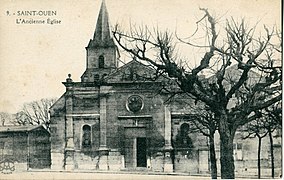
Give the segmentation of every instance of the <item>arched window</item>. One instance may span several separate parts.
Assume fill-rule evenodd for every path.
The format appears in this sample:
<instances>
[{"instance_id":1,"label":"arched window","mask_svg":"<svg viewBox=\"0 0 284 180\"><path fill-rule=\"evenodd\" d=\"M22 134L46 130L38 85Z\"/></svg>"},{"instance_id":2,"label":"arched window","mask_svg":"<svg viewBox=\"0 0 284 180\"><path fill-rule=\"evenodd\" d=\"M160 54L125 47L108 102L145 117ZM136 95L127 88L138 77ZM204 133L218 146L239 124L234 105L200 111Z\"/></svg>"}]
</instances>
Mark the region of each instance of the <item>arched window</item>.
<instances>
[{"instance_id":1,"label":"arched window","mask_svg":"<svg viewBox=\"0 0 284 180\"><path fill-rule=\"evenodd\" d=\"M188 123L184 123L180 126L180 130L177 136L177 147L184 148L193 148L193 144L191 138L189 136L189 125Z\"/></svg>"},{"instance_id":2,"label":"arched window","mask_svg":"<svg viewBox=\"0 0 284 180\"><path fill-rule=\"evenodd\" d=\"M105 64L104 60L104 56L102 55L100 55L99 58L99 68L104 68Z\"/></svg>"},{"instance_id":3,"label":"arched window","mask_svg":"<svg viewBox=\"0 0 284 180\"><path fill-rule=\"evenodd\" d=\"M82 141L82 148L91 148L91 127L88 125L84 125L82 129L83 130Z\"/></svg>"},{"instance_id":4,"label":"arched window","mask_svg":"<svg viewBox=\"0 0 284 180\"><path fill-rule=\"evenodd\" d=\"M187 137L188 136L189 128L189 124L185 123L183 123L180 128L182 138L183 137Z\"/></svg>"}]
</instances>

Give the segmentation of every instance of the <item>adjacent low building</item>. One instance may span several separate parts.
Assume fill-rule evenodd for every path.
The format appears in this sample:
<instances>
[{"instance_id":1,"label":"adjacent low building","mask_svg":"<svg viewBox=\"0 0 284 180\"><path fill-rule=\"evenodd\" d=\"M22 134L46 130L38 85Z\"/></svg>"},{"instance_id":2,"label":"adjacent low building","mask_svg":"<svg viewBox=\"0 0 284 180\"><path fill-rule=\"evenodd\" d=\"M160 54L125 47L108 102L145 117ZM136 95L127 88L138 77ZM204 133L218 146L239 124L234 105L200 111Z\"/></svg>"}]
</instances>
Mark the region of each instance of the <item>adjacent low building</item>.
<instances>
[{"instance_id":1,"label":"adjacent low building","mask_svg":"<svg viewBox=\"0 0 284 180\"><path fill-rule=\"evenodd\" d=\"M50 154L50 134L43 126L39 125L40 126L6 126L0 127L0 170L5 171L13 170L20 171L25 171L29 169L37 169L50 168L51 161Z\"/></svg>"}]
</instances>

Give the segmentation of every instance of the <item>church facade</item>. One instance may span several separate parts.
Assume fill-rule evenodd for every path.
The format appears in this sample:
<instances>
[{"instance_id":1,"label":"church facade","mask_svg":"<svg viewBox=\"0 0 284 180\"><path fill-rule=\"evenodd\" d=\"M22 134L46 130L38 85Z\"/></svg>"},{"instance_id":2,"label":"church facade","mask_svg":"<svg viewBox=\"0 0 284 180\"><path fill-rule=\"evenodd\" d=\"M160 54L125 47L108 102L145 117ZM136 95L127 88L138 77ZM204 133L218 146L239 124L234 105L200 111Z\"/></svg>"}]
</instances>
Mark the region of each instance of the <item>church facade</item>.
<instances>
[{"instance_id":1,"label":"church facade","mask_svg":"<svg viewBox=\"0 0 284 180\"><path fill-rule=\"evenodd\" d=\"M86 48L87 54L86 70L81 77L81 82L74 82L69 74L64 84L66 91L50 109L51 151L51 169L58 170L139 170L166 172L183 172L194 174L210 172L208 139L199 132L189 133L191 122L196 116L185 115L186 109L182 97L169 101L170 95L162 88L171 80L163 76L156 78L155 70L139 62L134 59L128 63L118 68L119 53L110 32L108 14L103 0L100 10L93 38L89 42ZM245 169L243 160L238 170ZM247 155L243 152L240 156L242 160ZM236 147L236 153L239 147L243 149L246 145ZM195 103L188 100L187 104ZM216 150L218 154L218 146Z\"/></svg>"},{"instance_id":2,"label":"church facade","mask_svg":"<svg viewBox=\"0 0 284 180\"><path fill-rule=\"evenodd\" d=\"M173 132L177 134L180 130L180 122L172 120L172 112L173 107L165 103L169 96L165 93L158 93L162 88L166 79L163 77L152 80L155 76L155 70L135 60L133 60L121 67L117 67L119 53L116 45L111 37L107 9L103 1L100 11L93 39L91 40L86 48L87 54L87 62L86 69L81 78L81 82L73 82L70 75L63 84L66 86L66 93L50 108L51 120L51 169L99 169L103 170L140 169L150 169L160 171L173 171L172 144ZM183 134L187 133L188 127L185 125ZM186 143L193 146L191 141L187 139ZM208 153L204 158L208 161ZM176 113L176 118L179 118L178 113Z\"/></svg>"}]
</instances>

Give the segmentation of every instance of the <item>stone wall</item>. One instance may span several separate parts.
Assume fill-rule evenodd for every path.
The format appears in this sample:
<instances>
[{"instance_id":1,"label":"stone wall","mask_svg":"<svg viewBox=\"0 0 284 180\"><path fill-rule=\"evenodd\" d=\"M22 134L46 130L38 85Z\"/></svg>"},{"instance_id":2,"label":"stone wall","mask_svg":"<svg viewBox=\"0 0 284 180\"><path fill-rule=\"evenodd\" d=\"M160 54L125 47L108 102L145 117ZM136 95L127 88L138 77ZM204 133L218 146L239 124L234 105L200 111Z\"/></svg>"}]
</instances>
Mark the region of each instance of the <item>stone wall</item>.
<instances>
[{"instance_id":1,"label":"stone wall","mask_svg":"<svg viewBox=\"0 0 284 180\"><path fill-rule=\"evenodd\" d=\"M59 98L55 104L51 107L50 112L50 131L51 151L51 169L60 170L64 169L65 160L64 150L66 142L65 139L65 93L63 96Z\"/></svg>"},{"instance_id":2,"label":"stone wall","mask_svg":"<svg viewBox=\"0 0 284 180\"><path fill-rule=\"evenodd\" d=\"M50 135L46 130L40 129L36 129L34 130L29 132L29 168L36 169L50 168L51 164L51 153L50 155L51 148L50 139Z\"/></svg>"},{"instance_id":3,"label":"stone wall","mask_svg":"<svg viewBox=\"0 0 284 180\"><path fill-rule=\"evenodd\" d=\"M87 59L88 63L87 64L87 68L99 68L99 65L98 60L100 55L103 55L104 57L105 67L107 68L112 67L112 68L116 67L116 49L115 47L103 48L99 47L101 48L89 48L87 52Z\"/></svg>"}]
</instances>

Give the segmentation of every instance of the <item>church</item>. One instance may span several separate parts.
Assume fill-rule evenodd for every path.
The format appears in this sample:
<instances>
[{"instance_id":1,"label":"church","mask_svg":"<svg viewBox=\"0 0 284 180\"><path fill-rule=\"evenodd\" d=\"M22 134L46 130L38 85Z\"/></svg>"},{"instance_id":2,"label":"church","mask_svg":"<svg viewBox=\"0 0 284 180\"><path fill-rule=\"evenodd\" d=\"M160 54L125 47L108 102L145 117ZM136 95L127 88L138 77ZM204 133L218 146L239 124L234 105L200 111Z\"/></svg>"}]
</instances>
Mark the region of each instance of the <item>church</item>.
<instances>
[{"instance_id":1,"label":"church","mask_svg":"<svg viewBox=\"0 0 284 180\"><path fill-rule=\"evenodd\" d=\"M50 109L51 153L51 169L56 170L137 170L159 172L184 172L192 174L210 173L210 162L209 157L208 138L198 132L190 133L190 123L196 116L185 115L185 105L181 103L185 99L181 97L169 100L171 95L162 89L171 79L161 76L157 77L154 69L134 59L119 67L118 62L120 54L111 34L108 14L105 2L102 1L94 35L86 47L86 69L83 73L80 82L74 82L69 74L64 84L66 91ZM246 145L237 145L236 150L240 161L251 155L252 151L242 152ZM243 166L243 160L238 170L249 168ZM193 101L186 104L194 103Z\"/></svg>"},{"instance_id":2,"label":"church","mask_svg":"<svg viewBox=\"0 0 284 180\"><path fill-rule=\"evenodd\" d=\"M51 123L51 169L88 169L111 170L134 169L150 169L160 171L173 171L172 146L172 140L182 129L184 136L188 131L188 127L185 123L182 127L182 122L187 120L179 121L180 116L177 111L173 112L174 109L179 109L179 107L165 103L169 98L166 93L158 93L168 79L164 77L157 78L153 80L155 76L155 70L135 60L135 59L118 68L119 51L111 36L108 14L105 3L103 0L100 10L93 38L89 42L86 48L87 54L87 60L86 69L81 78L81 82L73 82L70 74L64 83L66 91L63 95L50 109ZM199 163L206 163L204 168L208 170L208 152L200 150L199 155L206 158ZM185 139L185 143L189 145L189 149L195 145L189 139ZM185 153L191 154L187 149Z\"/></svg>"}]
</instances>

